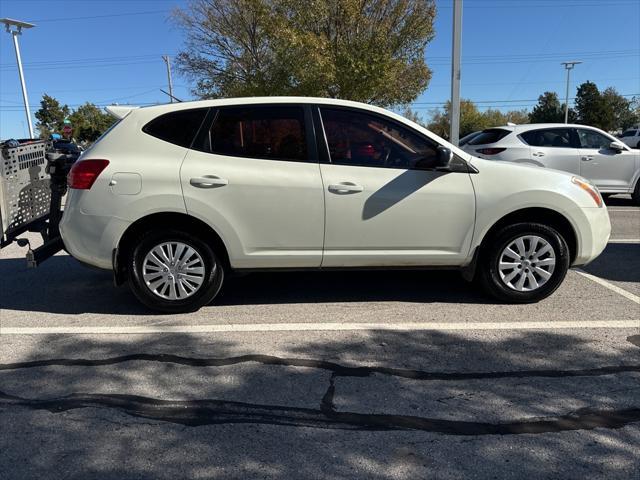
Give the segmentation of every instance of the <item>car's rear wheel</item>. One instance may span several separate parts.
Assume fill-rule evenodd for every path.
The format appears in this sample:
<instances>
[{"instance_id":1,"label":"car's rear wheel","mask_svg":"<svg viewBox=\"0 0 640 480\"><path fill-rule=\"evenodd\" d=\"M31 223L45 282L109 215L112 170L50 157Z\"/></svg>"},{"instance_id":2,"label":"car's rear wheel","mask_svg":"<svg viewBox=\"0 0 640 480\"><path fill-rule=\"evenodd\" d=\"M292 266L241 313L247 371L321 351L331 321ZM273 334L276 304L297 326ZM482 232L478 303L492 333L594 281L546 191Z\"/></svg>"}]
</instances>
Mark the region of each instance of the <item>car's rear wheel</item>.
<instances>
[{"instance_id":1,"label":"car's rear wheel","mask_svg":"<svg viewBox=\"0 0 640 480\"><path fill-rule=\"evenodd\" d=\"M480 265L479 278L486 291L499 300L511 303L531 303L546 298L558 288L564 279L570 263L570 254L566 241L558 231L548 226L536 223L518 223L503 228L490 238L484 247Z\"/></svg>"},{"instance_id":2,"label":"car's rear wheel","mask_svg":"<svg viewBox=\"0 0 640 480\"><path fill-rule=\"evenodd\" d=\"M129 256L128 275L129 283L134 294L143 304L152 309L168 313L177 313L194 311L211 302L219 292L224 278L224 268L212 248L204 241L187 231L169 230L154 230L143 235L134 244Z\"/></svg>"}]
</instances>

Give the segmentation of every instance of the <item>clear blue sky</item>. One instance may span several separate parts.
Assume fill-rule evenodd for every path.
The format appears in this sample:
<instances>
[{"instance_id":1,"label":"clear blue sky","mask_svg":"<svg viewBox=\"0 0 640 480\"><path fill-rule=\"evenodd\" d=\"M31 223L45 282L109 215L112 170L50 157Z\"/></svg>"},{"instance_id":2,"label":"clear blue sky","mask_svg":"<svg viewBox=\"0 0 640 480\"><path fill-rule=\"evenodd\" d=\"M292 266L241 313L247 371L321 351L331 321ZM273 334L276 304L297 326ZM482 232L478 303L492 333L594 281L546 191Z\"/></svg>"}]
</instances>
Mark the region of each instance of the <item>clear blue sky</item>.
<instances>
[{"instance_id":1,"label":"clear blue sky","mask_svg":"<svg viewBox=\"0 0 640 480\"><path fill-rule=\"evenodd\" d=\"M572 96L576 85L590 79L602 89L612 85L622 94L640 94L640 0L464 0L462 60L462 96L478 102L481 108L530 108L544 90L553 90L564 96L565 72L559 62L566 60L583 60L572 73ZM33 114L45 92L74 107L87 101L102 105L113 103L150 103L167 101L159 89L166 88L166 70L160 55L178 53L182 44L182 35L169 19L170 10L186 3L179 0L0 0L0 16L37 23L37 27L26 32L20 39L26 79ZM452 0L437 0L436 39L426 48L425 56L434 73L430 85L412 106L427 118L431 109L447 100L450 94L450 69ZM24 137L27 130L11 38L6 32L0 30L0 138ZM174 74L175 95L184 99L190 98L188 81Z\"/></svg>"}]
</instances>

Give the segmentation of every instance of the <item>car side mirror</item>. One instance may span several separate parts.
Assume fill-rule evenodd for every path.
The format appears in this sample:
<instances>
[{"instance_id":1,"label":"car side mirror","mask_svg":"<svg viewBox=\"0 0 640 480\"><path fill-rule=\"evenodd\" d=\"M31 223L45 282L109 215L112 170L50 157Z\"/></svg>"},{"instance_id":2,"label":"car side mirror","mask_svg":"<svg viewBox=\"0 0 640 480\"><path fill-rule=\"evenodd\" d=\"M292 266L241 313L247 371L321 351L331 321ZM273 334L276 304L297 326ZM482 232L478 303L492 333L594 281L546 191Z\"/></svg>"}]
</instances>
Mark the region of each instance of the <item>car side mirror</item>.
<instances>
[{"instance_id":1,"label":"car side mirror","mask_svg":"<svg viewBox=\"0 0 640 480\"><path fill-rule=\"evenodd\" d=\"M624 150L625 149L623 144L620 142L615 141L610 143L609 148L612 150L620 152Z\"/></svg>"},{"instance_id":2,"label":"car side mirror","mask_svg":"<svg viewBox=\"0 0 640 480\"><path fill-rule=\"evenodd\" d=\"M437 149L436 163L435 168L441 169L449 167L451 162L453 158L453 152L448 148L440 145Z\"/></svg>"}]
</instances>

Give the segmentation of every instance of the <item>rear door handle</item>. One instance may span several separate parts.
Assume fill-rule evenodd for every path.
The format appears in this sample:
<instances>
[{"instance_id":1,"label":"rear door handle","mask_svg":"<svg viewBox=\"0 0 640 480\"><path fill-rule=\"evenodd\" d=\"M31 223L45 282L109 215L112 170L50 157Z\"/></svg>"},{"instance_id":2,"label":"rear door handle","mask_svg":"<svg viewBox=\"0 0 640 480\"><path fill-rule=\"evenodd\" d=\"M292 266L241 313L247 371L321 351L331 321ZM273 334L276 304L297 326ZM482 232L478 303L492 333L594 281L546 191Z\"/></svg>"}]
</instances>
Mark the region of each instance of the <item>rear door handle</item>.
<instances>
[{"instance_id":1,"label":"rear door handle","mask_svg":"<svg viewBox=\"0 0 640 480\"><path fill-rule=\"evenodd\" d=\"M215 188L224 186L228 185L228 180L219 177L214 175L205 175L201 177L190 178L190 184L195 187L200 188Z\"/></svg>"},{"instance_id":2,"label":"rear door handle","mask_svg":"<svg viewBox=\"0 0 640 480\"><path fill-rule=\"evenodd\" d=\"M543 152L533 152L532 156L537 157L541 157L545 156L545 153Z\"/></svg>"},{"instance_id":3,"label":"rear door handle","mask_svg":"<svg viewBox=\"0 0 640 480\"><path fill-rule=\"evenodd\" d=\"M339 194L356 193L362 192L364 189L363 187L352 182L342 182L338 184L330 184L327 189L331 192Z\"/></svg>"},{"instance_id":4,"label":"rear door handle","mask_svg":"<svg viewBox=\"0 0 640 480\"><path fill-rule=\"evenodd\" d=\"M582 156L581 159L583 161L592 161L594 157L592 156Z\"/></svg>"}]
</instances>

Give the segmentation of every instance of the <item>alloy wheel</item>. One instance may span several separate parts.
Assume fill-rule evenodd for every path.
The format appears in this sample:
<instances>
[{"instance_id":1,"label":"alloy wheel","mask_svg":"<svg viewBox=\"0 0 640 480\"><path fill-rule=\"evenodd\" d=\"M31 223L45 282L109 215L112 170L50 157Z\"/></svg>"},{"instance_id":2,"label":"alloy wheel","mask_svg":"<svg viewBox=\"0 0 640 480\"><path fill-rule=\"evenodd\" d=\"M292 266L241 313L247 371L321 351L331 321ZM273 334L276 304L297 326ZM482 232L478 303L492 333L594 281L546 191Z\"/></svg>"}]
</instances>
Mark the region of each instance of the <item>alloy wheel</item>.
<instances>
[{"instance_id":1,"label":"alloy wheel","mask_svg":"<svg viewBox=\"0 0 640 480\"><path fill-rule=\"evenodd\" d=\"M142 266L142 272L145 284L155 295L166 300L183 300L195 294L203 285L205 277L205 264L200 254L192 247L184 243L175 241L158 244L149 251L145 257Z\"/></svg>"},{"instance_id":2,"label":"alloy wheel","mask_svg":"<svg viewBox=\"0 0 640 480\"><path fill-rule=\"evenodd\" d=\"M536 290L546 284L553 274L556 264L556 254L551 244L542 237L534 235L524 235L512 240L504 249L500 255L498 265L499 274L503 283L513 290L523 292Z\"/></svg>"}]
</instances>

